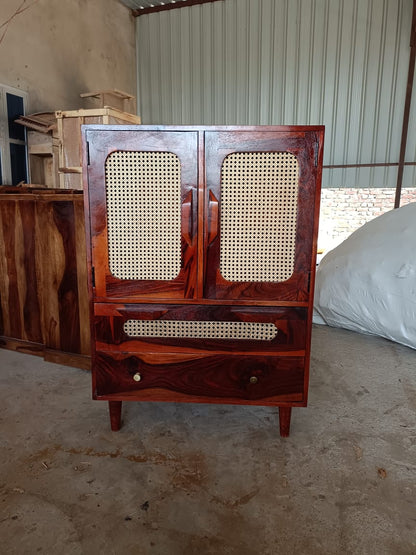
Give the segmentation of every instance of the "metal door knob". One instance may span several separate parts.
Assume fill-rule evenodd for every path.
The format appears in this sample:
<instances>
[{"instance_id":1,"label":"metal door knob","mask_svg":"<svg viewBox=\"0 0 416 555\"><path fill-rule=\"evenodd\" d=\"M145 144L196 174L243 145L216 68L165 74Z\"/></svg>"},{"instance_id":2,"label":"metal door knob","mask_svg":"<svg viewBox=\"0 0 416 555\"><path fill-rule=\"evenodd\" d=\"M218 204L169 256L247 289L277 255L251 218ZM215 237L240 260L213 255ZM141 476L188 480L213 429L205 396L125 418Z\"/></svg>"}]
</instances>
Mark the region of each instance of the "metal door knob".
<instances>
[{"instance_id":1,"label":"metal door knob","mask_svg":"<svg viewBox=\"0 0 416 555\"><path fill-rule=\"evenodd\" d=\"M258 381L258 377L256 376L251 376L249 380L251 384L256 384Z\"/></svg>"},{"instance_id":2,"label":"metal door knob","mask_svg":"<svg viewBox=\"0 0 416 555\"><path fill-rule=\"evenodd\" d=\"M133 380L137 382L141 381L141 375L140 373L136 373L133 377Z\"/></svg>"}]
</instances>

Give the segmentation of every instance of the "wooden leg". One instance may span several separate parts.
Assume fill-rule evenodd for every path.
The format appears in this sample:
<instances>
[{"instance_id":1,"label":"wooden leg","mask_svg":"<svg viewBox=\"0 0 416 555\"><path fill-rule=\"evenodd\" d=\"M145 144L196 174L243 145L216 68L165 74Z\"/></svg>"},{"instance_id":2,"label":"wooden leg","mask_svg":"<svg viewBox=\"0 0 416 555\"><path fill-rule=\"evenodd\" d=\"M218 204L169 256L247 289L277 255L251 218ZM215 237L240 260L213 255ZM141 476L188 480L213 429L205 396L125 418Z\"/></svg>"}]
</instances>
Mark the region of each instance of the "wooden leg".
<instances>
[{"instance_id":1,"label":"wooden leg","mask_svg":"<svg viewBox=\"0 0 416 555\"><path fill-rule=\"evenodd\" d=\"M112 431L116 431L120 430L121 424L121 417L122 401L109 401L108 404L109 404L109 408L111 428Z\"/></svg>"},{"instance_id":2,"label":"wooden leg","mask_svg":"<svg viewBox=\"0 0 416 555\"><path fill-rule=\"evenodd\" d=\"M290 432L291 410L293 409L290 407L279 407L279 418L280 436L283 437L288 437Z\"/></svg>"}]
</instances>

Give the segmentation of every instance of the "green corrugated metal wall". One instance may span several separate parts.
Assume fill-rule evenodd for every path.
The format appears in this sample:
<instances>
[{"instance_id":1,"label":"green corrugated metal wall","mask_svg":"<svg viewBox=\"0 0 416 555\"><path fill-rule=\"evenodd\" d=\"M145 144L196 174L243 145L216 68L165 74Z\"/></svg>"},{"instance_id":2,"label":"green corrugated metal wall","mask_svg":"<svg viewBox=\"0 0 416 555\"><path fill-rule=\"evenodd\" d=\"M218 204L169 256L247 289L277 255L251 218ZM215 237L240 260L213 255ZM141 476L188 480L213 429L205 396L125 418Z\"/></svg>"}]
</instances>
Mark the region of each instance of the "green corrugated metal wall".
<instances>
[{"instance_id":1,"label":"green corrugated metal wall","mask_svg":"<svg viewBox=\"0 0 416 555\"><path fill-rule=\"evenodd\" d=\"M325 165L344 164L398 162L408 66L412 0L226 0L207 4L146 15L137 18L137 27L139 112L144 123L161 124L325 124L326 130ZM333 169L324 171L324 186L395 187L397 168ZM416 107L414 98L409 129L409 140L406 161L416 161ZM416 186L415 168L406 168L403 186Z\"/></svg>"}]
</instances>

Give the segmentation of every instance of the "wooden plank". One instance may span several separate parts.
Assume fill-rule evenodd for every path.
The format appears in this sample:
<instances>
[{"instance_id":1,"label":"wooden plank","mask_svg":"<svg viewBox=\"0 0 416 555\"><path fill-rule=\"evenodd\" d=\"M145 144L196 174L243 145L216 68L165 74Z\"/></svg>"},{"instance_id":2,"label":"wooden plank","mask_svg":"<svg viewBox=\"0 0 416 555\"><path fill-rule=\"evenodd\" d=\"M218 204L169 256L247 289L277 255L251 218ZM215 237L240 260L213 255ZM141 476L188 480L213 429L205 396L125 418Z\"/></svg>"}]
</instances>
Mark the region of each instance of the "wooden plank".
<instances>
[{"instance_id":1,"label":"wooden plank","mask_svg":"<svg viewBox=\"0 0 416 555\"><path fill-rule=\"evenodd\" d=\"M81 191L82 189L82 174L61 172L59 174L59 181L61 189L75 189Z\"/></svg>"},{"instance_id":2,"label":"wooden plank","mask_svg":"<svg viewBox=\"0 0 416 555\"><path fill-rule=\"evenodd\" d=\"M36 271L36 247L35 249L36 237L34 232L36 225L37 211L36 202L32 200L31 202L24 202L18 203L18 207L22 224L22 237L18 240L22 240L23 252L23 265L18 264L17 266L21 271L19 272L22 285L22 308L23 338L35 343L42 343L43 339L40 315L39 288L39 282L38 275Z\"/></svg>"},{"instance_id":3,"label":"wooden plank","mask_svg":"<svg viewBox=\"0 0 416 555\"><path fill-rule=\"evenodd\" d=\"M61 140L62 148L60 152L61 155L59 159L59 168L66 167L76 167L80 166L81 152L80 153L81 137L81 126L83 123L83 116L77 117L67 117L61 119L62 131Z\"/></svg>"},{"instance_id":4,"label":"wooden plank","mask_svg":"<svg viewBox=\"0 0 416 555\"><path fill-rule=\"evenodd\" d=\"M26 192L19 193L19 188L14 187L13 194L1 195L0 193L0 202L15 201L20 202L24 200L37 201L45 201L50 199L48 197L61 201L73 201L83 191L75 190L64 190L66 191L55 189L54 190L48 189L34 189L32 193Z\"/></svg>"},{"instance_id":5,"label":"wooden plank","mask_svg":"<svg viewBox=\"0 0 416 555\"><path fill-rule=\"evenodd\" d=\"M78 292L79 319L80 325L80 353L86 355L91 355L91 343L90 324L89 320L90 314L88 288L87 284L88 280L87 273L85 228L83 198L79 196L74 204L74 225L75 233L76 255L77 280Z\"/></svg>"},{"instance_id":6,"label":"wooden plank","mask_svg":"<svg viewBox=\"0 0 416 555\"><path fill-rule=\"evenodd\" d=\"M82 167L80 166L76 166L74 167L59 167L59 171L63 173L70 173L81 174L82 172Z\"/></svg>"},{"instance_id":7,"label":"wooden plank","mask_svg":"<svg viewBox=\"0 0 416 555\"><path fill-rule=\"evenodd\" d=\"M74 216L74 208L73 203L67 202L52 202L50 208L52 218L55 225L54 233L62 238L63 252L63 256L60 260L59 270L60 278L57 294L59 309L58 315L60 331L58 349L70 352L79 352L80 346L80 332L78 298L78 289L76 259L75 229Z\"/></svg>"},{"instance_id":8,"label":"wooden plank","mask_svg":"<svg viewBox=\"0 0 416 555\"><path fill-rule=\"evenodd\" d=\"M42 202L38 204L38 216L36 233L37 237L36 246L36 258L37 270L39 274L42 285L41 292L41 317L44 339L44 343L49 347L58 349L60 344L59 309L59 304L57 292L62 276L65 256L62 238L56 231L51 212L51 206L49 202ZM50 253L46 260L45 253Z\"/></svg>"},{"instance_id":9,"label":"wooden plank","mask_svg":"<svg viewBox=\"0 0 416 555\"><path fill-rule=\"evenodd\" d=\"M44 345L28 341L21 340L17 339L13 339L4 336L0 336L0 348L11 350L22 353L27 354L38 356L44 356Z\"/></svg>"},{"instance_id":10,"label":"wooden plank","mask_svg":"<svg viewBox=\"0 0 416 555\"><path fill-rule=\"evenodd\" d=\"M3 277L0 281L0 289L2 316L2 334L12 338L42 343L42 337L40 317L38 277L35 268L35 236L34 232L36 215L35 203L32 199L21 204L13 200L1 201L0 206L0 249L1 257L0 270Z\"/></svg>"},{"instance_id":11,"label":"wooden plank","mask_svg":"<svg viewBox=\"0 0 416 555\"><path fill-rule=\"evenodd\" d=\"M69 111L60 111L56 112L58 120L64 118L91 117L102 117L106 115L116 117L126 122L130 122L132 124L140 124L140 116L121 111L115 108L109 107L97 109L84 109Z\"/></svg>"},{"instance_id":12,"label":"wooden plank","mask_svg":"<svg viewBox=\"0 0 416 555\"><path fill-rule=\"evenodd\" d=\"M79 96L85 99L93 107L102 107L100 108L110 107L115 108L121 110L125 110L127 102L135 98L133 95L114 89L116 90L110 90L96 91L87 93L83 93Z\"/></svg>"},{"instance_id":13,"label":"wooden plank","mask_svg":"<svg viewBox=\"0 0 416 555\"><path fill-rule=\"evenodd\" d=\"M4 264L2 270L5 276L5 279L0 280L2 290L3 328L3 332L6 336L14 338L22 338L22 328L20 304L21 299L19 294L18 283L18 273L15 247L17 203L11 201L1 203L0 209L2 244L2 250L4 254Z\"/></svg>"},{"instance_id":14,"label":"wooden plank","mask_svg":"<svg viewBox=\"0 0 416 555\"><path fill-rule=\"evenodd\" d=\"M88 356L79 354L71 353L65 353L60 351L56 351L51 349L45 349L44 354L44 359L49 362L51 362L62 365L67 366L78 368L89 371L91 368L91 358Z\"/></svg>"},{"instance_id":15,"label":"wooden plank","mask_svg":"<svg viewBox=\"0 0 416 555\"><path fill-rule=\"evenodd\" d=\"M0 308L1 312L0 321L0 334L5 335L10 335L10 326L8 304L9 293L8 282L9 281L8 274L8 266L6 256L6 251L7 247L5 233L5 222L6 206L1 203L0 206L0 277L1 275L0 284Z\"/></svg>"},{"instance_id":16,"label":"wooden plank","mask_svg":"<svg viewBox=\"0 0 416 555\"><path fill-rule=\"evenodd\" d=\"M70 352L81 353L79 306L77 263L82 259L77 254L78 246L76 242L82 240L82 232L76 230L74 202L67 200L61 201L59 197L46 200L38 204L39 216L38 241L38 268L41 275L44 340L45 344L48 348ZM81 255L85 248L85 239L80 245ZM48 258L42 256L42 252L48 253ZM84 345L83 354L89 354ZM77 221L79 227L79 221L83 219L78 217ZM81 204L82 199L78 197Z\"/></svg>"}]
</instances>

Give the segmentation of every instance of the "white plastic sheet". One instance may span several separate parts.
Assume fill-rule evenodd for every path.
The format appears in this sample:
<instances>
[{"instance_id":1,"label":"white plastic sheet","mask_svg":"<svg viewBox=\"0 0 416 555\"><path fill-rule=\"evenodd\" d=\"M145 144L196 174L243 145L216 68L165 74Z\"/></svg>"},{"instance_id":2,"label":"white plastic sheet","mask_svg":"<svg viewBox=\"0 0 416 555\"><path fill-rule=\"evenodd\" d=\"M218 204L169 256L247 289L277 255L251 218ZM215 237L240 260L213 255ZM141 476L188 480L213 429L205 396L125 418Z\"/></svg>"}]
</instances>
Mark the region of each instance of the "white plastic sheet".
<instances>
[{"instance_id":1,"label":"white plastic sheet","mask_svg":"<svg viewBox=\"0 0 416 555\"><path fill-rule=\"evenodd\" d=\"M318 268L316 278L314 315L313 322L381 336L416 349L416 203L412 203L378 217L361 227L336 248L325 255Z\"/></svg>"}]
</instances>

